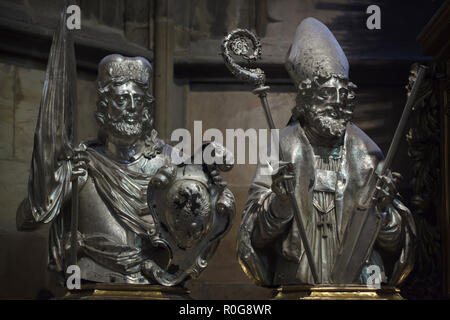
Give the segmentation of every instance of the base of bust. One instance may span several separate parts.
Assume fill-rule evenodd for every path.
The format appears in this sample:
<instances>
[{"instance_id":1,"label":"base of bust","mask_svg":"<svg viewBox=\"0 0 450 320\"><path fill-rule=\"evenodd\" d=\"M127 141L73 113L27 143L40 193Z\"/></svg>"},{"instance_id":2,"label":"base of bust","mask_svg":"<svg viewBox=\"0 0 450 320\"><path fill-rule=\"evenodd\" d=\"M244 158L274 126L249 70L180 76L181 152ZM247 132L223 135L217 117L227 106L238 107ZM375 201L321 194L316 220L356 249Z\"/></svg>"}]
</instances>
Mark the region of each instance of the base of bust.
<instances>
[{"instance_id":1,"label":"base of bust","mask_svg":"<svg viewBox=\"0 0 450 320\"><path fill-rule=\"evenodd\" d=\"M274 300L403 300L403 299L398 288L387 286L383 286L379 289L363 285L347 284L348 285L340 284L323 284L312 286L302 285L282 286L274 290Z\"/></svg>"},{"instance_id":2,"label":"base of bust","mask_svg":"<svg viewBox=\"0 0 450 320\"><path fill-rule=\"evenodd\" d=\"M168 287L157 285L120 284L108 283L98 283L96 284L81 285L81 289L69 291L62 299L67 300L191 300L188 290L182 287Z\"/></svg>"}]
</instances>

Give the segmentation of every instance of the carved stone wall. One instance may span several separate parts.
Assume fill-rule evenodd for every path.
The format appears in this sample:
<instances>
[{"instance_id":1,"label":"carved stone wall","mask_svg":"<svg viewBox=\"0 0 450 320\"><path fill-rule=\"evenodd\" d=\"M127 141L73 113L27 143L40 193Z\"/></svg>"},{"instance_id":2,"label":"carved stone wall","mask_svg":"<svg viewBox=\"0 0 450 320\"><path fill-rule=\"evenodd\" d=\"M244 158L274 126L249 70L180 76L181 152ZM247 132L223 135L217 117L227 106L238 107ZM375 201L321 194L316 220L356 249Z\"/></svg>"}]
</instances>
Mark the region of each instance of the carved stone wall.
<instances>
[{"instance_id":1,"label":"carved stone wall","mask_svg":"<svg viewBox=\"0 0 450 320\"><path fill-rule=\"evenodd\" d=\"M355 121L386 153L405 102L405 86L410 66L413 62L424 60L415 41L415 37L443 1L414 0L406 6L401 2L387 1L326 0L320 1L216 0L80 0L79 4L82 11L82 31L76 38L76 52L79 70L79 131L83 139L97 135L93 113L96 97L94 81L98 62L105 54L117 52L127 55L143 55L153 61L155 72L158 124L167 140L174 128L185 127L193 131L193 120L203 120L203 129L267 128L259 100L250 93L250 87L234 80L218 56L220 41L227 32L239 26L253 29L262 38L263 60L259 65L265 70L272 89L268 97L277 126L281 127L287 122L296 93L283 66L285 55L298 23L307 16L313 16L324 22L335 34L349 58L352 81L359 86ZM52 33L62 1L0 0L0 155L0 278L0 297L34 298L51 281L45 267L47 229L34 233L15 233L15 212L19 201L25 197L26 193L34 130ZM236 260L236 236L248 188L254 172L255 165L237 165L232 172L224 175L236 197L237 213L232 229L221 243L207 270L197 279L188 283L194 298L215 299L238 299L269 298L269 290L255 286L246 278ZM412 180L412 170L408 167L407 144L404 140L392 168L401 172L405 178L401 191L408 205L413 189L407 182ZM365 27L366 9L369 4L378 4L382 11L382 30L369 30Z\"/></svg>"}]
</instances>

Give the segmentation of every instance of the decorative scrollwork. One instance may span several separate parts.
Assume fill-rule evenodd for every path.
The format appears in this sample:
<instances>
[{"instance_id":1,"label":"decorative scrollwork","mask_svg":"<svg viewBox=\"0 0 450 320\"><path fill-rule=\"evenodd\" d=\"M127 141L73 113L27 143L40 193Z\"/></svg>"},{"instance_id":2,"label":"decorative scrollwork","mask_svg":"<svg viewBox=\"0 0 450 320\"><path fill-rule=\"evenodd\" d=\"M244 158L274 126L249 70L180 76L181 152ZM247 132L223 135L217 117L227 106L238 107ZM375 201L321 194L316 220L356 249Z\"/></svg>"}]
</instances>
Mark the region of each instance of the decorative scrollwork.
<instances>
[{"instance_id":1,"label":"decorative scrollwork","mask_svg":"<svg viewBox=\"0 0 450 320\"><path fill-rule=\"evenodd\" d=\"M438 222L439 192L440 160L439 156L440 144L439 105L439 92L435 86L438 64L433 64L430 68L430 74L424 79L419 97L415 102L412 117L412 125L406 137L408 144L408 154L412 161L412 168L414 176L412 180L413 192L411 200L413 214L417 230L417 245L415 266L402 291L407 298L418 298L423 299L440 297L442 284L441 275L442 271L440 255L440 235ZM411 69L409 83L406 87L409 96L412 85L417 75L418 65L414 64Z\"/></svg>"},{"instance_id":2,"label":"decorative scrollwork","mask_svg":"<svg viewBox=\"0 0 450 320\"><path fill-rule=\"evenodd\" d=\"M260 41L251 31L244 29L236 29L227 35L224 39L221 48L221 54L224 59L225 64L234 76L243 81L249 82L257 86L262 86L265 81L265 73L259 68L248 68L241 66L234 61L232 54L241 58L242 58L248 62L254 62L261 58L261 45ZM254 48L250 51L250 45Z\"/></svg>"},{"instance_id":3,"label":"decorative scrollwork","mask_svg":"<svg viewBox=\"0 0 450 320\"><path fill-rule=\"evenodd\" d=\"M241 56L247 59L251 58L247 55L249 47L247 42L245 38L239 37L240 38L236 38L234 42L233 40L231 43L231 47L234 54Z\"/></svg>"}]
</instances>

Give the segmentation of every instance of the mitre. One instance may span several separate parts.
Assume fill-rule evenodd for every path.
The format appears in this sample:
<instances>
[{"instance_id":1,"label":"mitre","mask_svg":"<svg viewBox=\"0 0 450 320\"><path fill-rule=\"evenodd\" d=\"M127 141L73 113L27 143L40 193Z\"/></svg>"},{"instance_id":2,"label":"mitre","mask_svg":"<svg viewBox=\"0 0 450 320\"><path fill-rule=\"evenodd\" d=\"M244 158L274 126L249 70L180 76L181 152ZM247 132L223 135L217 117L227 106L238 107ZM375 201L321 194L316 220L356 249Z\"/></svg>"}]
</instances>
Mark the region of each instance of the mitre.
<instances>
[{"instance_id":1,"label":"mitre","mask_svg":"<svg viewBox=\"0 0 450 320\"><path fill-rule=\"evenodd\" d=\"M349 73L349 66L348 61L342 49L334 36L328 28L321 22L314 18L310 17L303 20L297 27L293 43L289 49L286 60L286 68L297 87L304 80L308 79L312 80L316 76L328 77L332 74L347 78Z\"/></svg>"}]
</instances>

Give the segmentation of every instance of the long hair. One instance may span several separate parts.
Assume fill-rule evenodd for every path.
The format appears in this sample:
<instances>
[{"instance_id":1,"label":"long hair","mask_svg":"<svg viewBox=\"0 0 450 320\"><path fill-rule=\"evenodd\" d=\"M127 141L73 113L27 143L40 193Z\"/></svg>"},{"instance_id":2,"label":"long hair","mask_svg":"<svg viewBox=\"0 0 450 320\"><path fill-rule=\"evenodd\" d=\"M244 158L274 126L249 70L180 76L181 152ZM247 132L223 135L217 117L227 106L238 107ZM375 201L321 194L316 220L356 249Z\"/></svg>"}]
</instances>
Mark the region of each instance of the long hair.
<instances>
[{"instance_id":1,"label":"long hair","mask_svg":"<svg viewBox=\"0 0 450 320\"><path fill-rule=\"evenodd\" d=\"M131 81L138 85L144 91L143 126L143 137L150 135L153 128L154 118L154 98L151 94L149 88L148 83L141 83L135 80L132 80L121 77L112 80L103 86L99 80L97 83L97 92L98 96L97 105L97 109L95 116L100 128L98 134L98 140L102 143L106 142L107 133L105 128L106 124L105 121L107 116L106 114L108 110L110 101L109 94L113 87L119 86L127 82Z\"/></svg>"}]
</instances>

